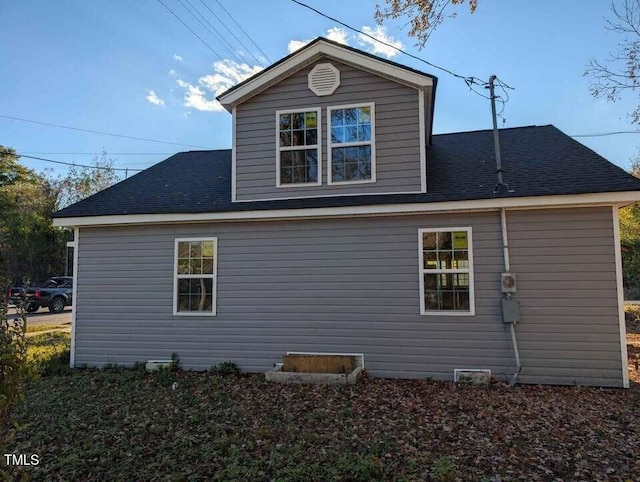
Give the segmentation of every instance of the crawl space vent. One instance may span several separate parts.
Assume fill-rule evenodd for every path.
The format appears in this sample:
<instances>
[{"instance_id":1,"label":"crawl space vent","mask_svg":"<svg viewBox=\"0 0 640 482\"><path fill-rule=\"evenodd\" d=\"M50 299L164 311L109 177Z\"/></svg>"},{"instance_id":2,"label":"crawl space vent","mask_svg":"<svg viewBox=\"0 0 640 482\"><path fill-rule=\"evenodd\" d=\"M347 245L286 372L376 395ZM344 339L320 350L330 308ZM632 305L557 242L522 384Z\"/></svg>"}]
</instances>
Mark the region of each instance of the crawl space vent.
<instances>
[{"instance_id":1,"label":"crawl space vent","mask_svg":"<svg viewBox=\"0 0 640 482\"><path fill-rule=\"evenodd\" d=\"M340 71L330 63L322 63L315 66L308 75L308 88L318 96L325 96L333 94L340 84Z\"/></svg>"}]
</instances>

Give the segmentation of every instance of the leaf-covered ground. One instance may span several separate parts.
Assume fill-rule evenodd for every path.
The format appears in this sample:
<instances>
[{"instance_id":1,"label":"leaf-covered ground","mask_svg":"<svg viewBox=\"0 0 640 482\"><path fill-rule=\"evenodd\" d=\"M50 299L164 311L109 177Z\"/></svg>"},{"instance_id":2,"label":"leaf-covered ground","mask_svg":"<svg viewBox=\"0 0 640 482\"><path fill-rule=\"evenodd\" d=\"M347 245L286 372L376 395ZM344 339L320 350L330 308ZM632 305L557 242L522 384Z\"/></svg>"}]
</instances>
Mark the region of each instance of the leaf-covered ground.
<instances>
[{"instance_id":1,"label":"leaf-covered ground","mask_svg":"<svg viewBox=\"0 0 640 482\"><path fill-rule=\"evenodd\" d=\"M499 384L489 388L456 387L453 383L366 379L351 387L277 385L265 382L261 376L223 378L210 373L187 372L151 374L138 370L103 370L44 377L30 385L20 420L22 427L15 442L15 452L40 454L40 465L24 470L36 480L504 480L640 480L640 390L520 386L514 389Z\"/></svg>"}]
</instances>

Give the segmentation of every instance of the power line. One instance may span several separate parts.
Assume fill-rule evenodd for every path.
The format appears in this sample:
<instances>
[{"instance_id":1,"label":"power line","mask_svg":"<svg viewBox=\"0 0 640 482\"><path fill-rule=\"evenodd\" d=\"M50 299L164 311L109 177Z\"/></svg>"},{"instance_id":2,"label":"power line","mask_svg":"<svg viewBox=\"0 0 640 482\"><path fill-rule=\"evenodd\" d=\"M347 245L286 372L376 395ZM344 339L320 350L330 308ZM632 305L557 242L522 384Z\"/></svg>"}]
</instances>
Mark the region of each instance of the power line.
<instances>
[{"instance_id":1,"label":"power line","mask_svg":"<svg viewBox=\"0 0 640 482\"><path fill-rule=\"evenodd\" d=\"M219 0L215 0L216 2L222 9L231 19L236 25L245 35L258 50L267 60L269 63L273 63L270 59L265 53L252 38L242 27L235 19L231 13L226 10Z\"/></svg>"},{"instance_id":2,"label":"power line","mask_svg":"<svg viewBox=\"0 0 640 482\"><path fill-rule=\"evenodd\" d=\"M464 76L456 73L444 67L432 63L422 58L412 54L396 46L381 40L373 36L324 13L304 3L297 0L291 0L291 1L316 13L351 30L393 49L410 57L453 76L461 79L468 83L475 84L479 83L485 86L487 83L474 76Z\"/></svg>"},{"instance_id":3,"label":"power line","mask_svg":"<svg viewBox=\"0 0 640 482\"><path fill-rule=\"evenodd\" d=\"M182 0L177 0L182 6L207 32L211 34L214 39L218 42L234 57L241 62L243 61L235 52L232 45L228 42L224 38L211 24L188 0L183 0L192 8L190 9L184 4ZM203 22L198 16L202 17L205 22L211 26L211 28L207 27Z\"/></svg>"},{"instance_id":4,"label":"power line","mask_svg":"<svg viewBox=\"0 0 640 482\"><path fill-rule=\"evenodd\" d=\"M199 0L205 7L235 39L239 43L243 49L251 55L259 64L263 65L265 61L262 61L256 56L253 53L235 34L216 14L205 2L204 0Z\"/></svg>"},{"instance_id":5,"label":"power line","mask_svg":"<svg viewBox=\"0 0 640 482\"><path fill-rule=\"evenodd\" d=\"M72 130L115 137L163 144L201 148L207 148L202 146L180 143L146 138L145 138L105 132L64 125L49 123L11 116L0 114L0 118L2 118L24 122Z\"/></svg>"},{"instance_id":6,"label":"power line","mask_svg":"<svg viewBox=\"0 0 640 482\"><path fill-rule=\"evenodd\" d=\"M71 166L103 170L122 171L127 171L125 172L134 171L139 172L145 169L120 168L101 166L72 163L54 160L17 153L19 158L24 158L59 164Z\"/></svg>"},{"instance_id":7,"label":"power line","mask_svg":"<svg viewBox=\"0 0 640 482\"><path fill-rule=\"evenodd\" d=\"M601 137L614 135L627 134L640 134L640 131L615 131L613 132L600 133L586 134L581 134L571 135L569 136L575 138L590 137Z\"/></svg>"},{"instance_id":8,"label":"power line","mask_svg":"<svg viewBox=\"0 0 640 482\"><path fill-rule=\"evenodd\" d=\"M164 3L160 0L157 1L184 26L197 38L212 52L222 61L224 62L223 57L206 42L192 29L176 14Z\"/></svg>"}]
</instances>

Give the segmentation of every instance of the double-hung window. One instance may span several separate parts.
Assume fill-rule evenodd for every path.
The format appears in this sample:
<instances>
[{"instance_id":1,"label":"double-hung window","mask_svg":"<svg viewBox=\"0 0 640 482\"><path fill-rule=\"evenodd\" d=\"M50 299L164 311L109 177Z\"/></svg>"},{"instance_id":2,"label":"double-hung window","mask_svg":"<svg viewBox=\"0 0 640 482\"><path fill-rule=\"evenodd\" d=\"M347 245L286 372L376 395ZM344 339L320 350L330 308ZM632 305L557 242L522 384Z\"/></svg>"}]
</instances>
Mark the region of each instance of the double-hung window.
<instances>
[{"instance_id":1,"label":"double-hung window","mask_svg":"<svg viewBox=\"0 0 640 482\"><path fill-rule=\"evenodd\" d=\"M321 109L317 108L302 109L276 112L277 152L277 187L289 187L315 185L321 185L321 154L320 143L321 131L320 127Z\"/></svg>"},{"instance_id":2,"label":"double-hung window","mask_svg":"<svg viewBox=\"0 0 640 482\"><path fill-rule=\"evenodd\" d=\"M437 229L419 229L419 248L420 298L421 314L426 315L434 314L449 315L475 315L473 268L472 233L471 228L437 228Z\"/></svg>"},{"instance_id":3,"label":"double-hung window","mask_svg":"<svg viewBox=\"0 0 640 482\"><path fill-rule=\"evenodd\" d=\"M216 315L217 243L217 238L181 238L175 240L174 279L174 315Z\"/></svg>"},{"instance_id":4,"label":"double-hung window","mask_svg":"<svg viewBox=\"0 0 640 482\"><path fill-rule=\"evenodd\" d=\"M328 137L329 184L375 182L375 124L374 103L366 104L328 107Z\"/></svg>"}]
</instances>

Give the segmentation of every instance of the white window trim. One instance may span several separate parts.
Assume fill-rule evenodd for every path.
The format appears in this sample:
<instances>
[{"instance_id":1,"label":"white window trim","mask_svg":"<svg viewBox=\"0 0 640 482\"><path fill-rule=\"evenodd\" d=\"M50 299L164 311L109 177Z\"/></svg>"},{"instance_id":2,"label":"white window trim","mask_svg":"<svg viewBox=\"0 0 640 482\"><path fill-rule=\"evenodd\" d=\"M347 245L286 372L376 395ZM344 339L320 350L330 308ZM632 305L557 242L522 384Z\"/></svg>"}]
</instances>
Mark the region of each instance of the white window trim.
<instances>
[{"instance_id":1,"label":"white window trim","mask_svg":"<svg viewBox=\"0 0 640 482\"><path fill-rule=\"evenodd\" d=\"M423 228L418 230L418 252L419 272L420 304L420 314L426 316L475 316L474 270L473 257L473 250L472 227L438 227L436 228ZM424 296L424 273L460 273L469 275L469 299L470 311L426 310ZM423 233L452 232L457 231L467 231L469 267L468 269L424 269Z\"/></svg>"},{"instance_id":2,"label":"white window trim","mask_svg":"<svg viewBox=\"0 0 640 482\"><path fill-rule=\"evenodd\" d=\"M217 310L217 284L218 262L218 237L190 237L188 238L175 238L174 243L173 290L173 316L216 316ZM212 275L190 275L178 274L178 250L179 242L190 242L192 241L213 241L214 245L214 263ZM178 299L177 288L179 279L193 279L212 278L212 311L203 312L183 312L178 311Z\"/></svg>"},{"instance_id":3,"label":"white window trim","mask_svg":"<svg viewBox=\"0 0 640 482\"><path fill-rule=\"evenodd\" d=\"M375 102L367 103L351 104L327 107L327 162L328 166L327 177L327 183L330 185L343 185L376 183L376 163L375 140ZM355 108L360 107L369 107L371 112L371 140L367 141L355 142L332 144L331 139L331 114L332 110ZM367 180L347 181L333 181L332 176L332 147L339 147L362 146L365 145L371 145L371 179Z\"/></svg>"},{"instance_id":4,"label":"white window trim","mask_svg":"<svg viewBox=\"0 0 640 482\"><path fill-rule=\"evenodd\" d=\"M322 138L321 107L311 107L307 108L277 110L275 118L276 160L276 188L291 188L317 186L322 185ZM306 183L282 184L280 174L280 155L281 151L289 151L313 149L314 146L293 146L286 148L281 148L280 141L279 118L281 114L288 114L304 112L311 112L313 111L317 112L317 142L316 146L318 163L318 180L314 183Z\"/></svg>"}]
</instances>

